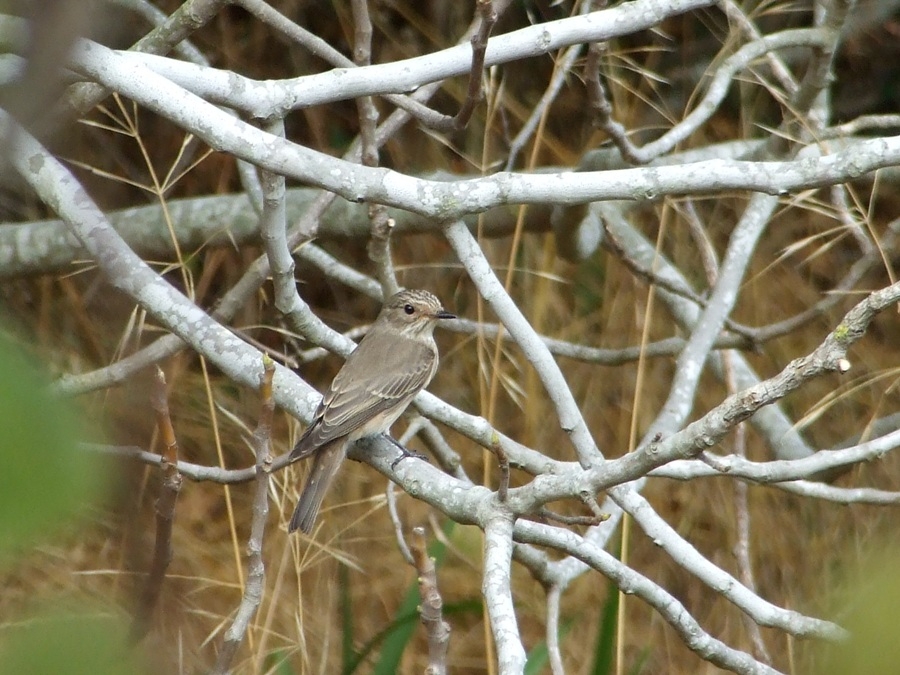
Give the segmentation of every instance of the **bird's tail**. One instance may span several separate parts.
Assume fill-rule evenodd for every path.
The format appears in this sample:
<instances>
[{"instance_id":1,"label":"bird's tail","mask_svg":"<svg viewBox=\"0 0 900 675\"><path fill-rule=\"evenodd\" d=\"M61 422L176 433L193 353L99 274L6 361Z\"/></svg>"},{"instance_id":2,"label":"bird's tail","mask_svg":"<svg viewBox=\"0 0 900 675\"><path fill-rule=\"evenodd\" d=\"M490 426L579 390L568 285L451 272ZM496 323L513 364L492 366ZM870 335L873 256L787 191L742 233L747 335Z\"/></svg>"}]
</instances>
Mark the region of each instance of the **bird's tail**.
<instances>
[{"instance_id":1,"label":"bird's tail","mask_svg":"<svg viewBox=\"0 0 900 675\"><path fill-rule=\"evenodd\" d=\"M300 496L289 525L289 532L293 532L298 529L307 534L311 531L324 497L339 469L346 455L347 442L345 438L338 441L321 447L314 455L312 467Z\"/></svg>"}]
</instances>

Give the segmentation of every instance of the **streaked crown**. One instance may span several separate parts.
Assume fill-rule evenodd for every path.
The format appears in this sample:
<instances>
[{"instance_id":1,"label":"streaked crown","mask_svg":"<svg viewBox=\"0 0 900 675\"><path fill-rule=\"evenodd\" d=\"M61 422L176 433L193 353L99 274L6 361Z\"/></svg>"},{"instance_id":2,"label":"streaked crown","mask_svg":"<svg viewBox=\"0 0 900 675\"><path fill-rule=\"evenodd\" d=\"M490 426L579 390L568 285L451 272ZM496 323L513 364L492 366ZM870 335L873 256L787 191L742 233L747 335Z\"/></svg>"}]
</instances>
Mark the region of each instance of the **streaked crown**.
<instances>
[{"instance_id":1,"label":"streaked crown","mask_svg":"<svg viewBox=\"0 0 900 675\"><path fill-rule=\"evenodd\" d=\"M376 322L398 328L404 333L411 334L430 334L433 330L437 320L455 318L455 315L445 311L437 297L428 291L415 289L400 291L387 300Z\"/></svg>"}]
</instances>

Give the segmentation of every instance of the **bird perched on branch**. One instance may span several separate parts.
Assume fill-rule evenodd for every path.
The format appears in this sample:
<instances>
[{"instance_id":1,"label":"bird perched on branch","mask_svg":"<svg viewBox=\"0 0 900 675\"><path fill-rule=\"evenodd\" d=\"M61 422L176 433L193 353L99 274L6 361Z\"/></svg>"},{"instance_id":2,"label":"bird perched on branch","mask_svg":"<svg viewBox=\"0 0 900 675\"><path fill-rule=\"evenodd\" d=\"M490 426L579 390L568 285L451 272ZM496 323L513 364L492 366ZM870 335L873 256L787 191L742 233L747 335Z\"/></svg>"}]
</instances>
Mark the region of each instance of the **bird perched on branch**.
<instances>
[{"instance_id":1,"label":"bird perched on branch","mask_svg":"<svg viewBox=\"0 0 900 675\"><path fill-rule=\"evenodd\" d=\"M424 290L403 290L388 299L371 328L337 374L323 398L310 424L291 452L291 461L313 456L313 464L290 522L289 531L310 532L324 497L346 455L349 444L361 438L385 433L418 393L431 381L438 367L438 351L432 332L439 320L456 318L445 310L436 296Z\"/></svg>"}]
</instances>

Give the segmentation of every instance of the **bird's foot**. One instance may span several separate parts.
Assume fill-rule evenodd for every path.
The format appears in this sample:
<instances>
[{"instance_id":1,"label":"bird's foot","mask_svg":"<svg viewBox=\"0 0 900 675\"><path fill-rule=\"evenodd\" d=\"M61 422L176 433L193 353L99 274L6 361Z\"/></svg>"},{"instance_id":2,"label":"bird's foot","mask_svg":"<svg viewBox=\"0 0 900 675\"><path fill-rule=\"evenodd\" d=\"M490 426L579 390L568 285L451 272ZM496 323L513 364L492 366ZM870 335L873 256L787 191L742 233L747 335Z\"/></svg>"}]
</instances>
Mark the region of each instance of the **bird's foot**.
<instances>
[{"instance_id":1,"label":"bird's foot","mask_svg":"<svg viewBox=\"0 0 900 675\"><path fill-rule=\"evenodd\" d=\"M390 436L386 436L400 451L402 454L391 463L391 469L394 470L397 464L404 459L411 458L419 459L428 462L428 457L422 454L410 450L406 448L396 440Z\"/></svg>"}]
</instances>

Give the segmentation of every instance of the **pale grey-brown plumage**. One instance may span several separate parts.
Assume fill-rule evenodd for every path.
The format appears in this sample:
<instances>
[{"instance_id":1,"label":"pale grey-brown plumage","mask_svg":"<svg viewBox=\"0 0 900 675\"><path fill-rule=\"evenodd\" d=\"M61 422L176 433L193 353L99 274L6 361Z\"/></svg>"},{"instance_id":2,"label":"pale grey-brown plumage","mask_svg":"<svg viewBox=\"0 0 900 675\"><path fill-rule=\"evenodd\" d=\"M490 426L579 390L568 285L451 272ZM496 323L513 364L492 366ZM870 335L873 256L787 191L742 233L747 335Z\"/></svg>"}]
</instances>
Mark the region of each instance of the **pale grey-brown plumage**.
<instances>
[{"instance_id":1,"label":"pale grey-brown plumage","mask_svg":"<svg viewBox=\"0 0 900 675\"><path fill-rule=\"evenodd\" d=\"M307 533L311 530L325 494L346 455L348 444L361 438L386 432L414 398L432 379L438 367L438 350L433 338L433 330L438 320L454 318L432 293L422 290L404 290L390 297L372 327L338 373L323 398L310 425L292 450L291 461L314 455L313 464L290 523L289 532L299 529Z\"/></svg>"}]
</instances>

